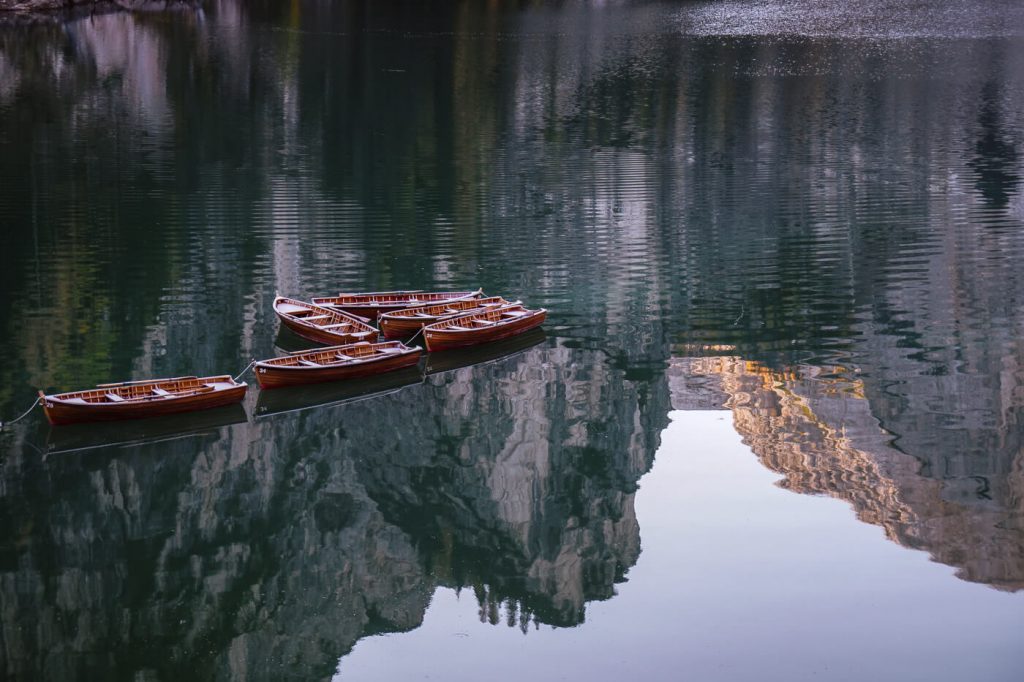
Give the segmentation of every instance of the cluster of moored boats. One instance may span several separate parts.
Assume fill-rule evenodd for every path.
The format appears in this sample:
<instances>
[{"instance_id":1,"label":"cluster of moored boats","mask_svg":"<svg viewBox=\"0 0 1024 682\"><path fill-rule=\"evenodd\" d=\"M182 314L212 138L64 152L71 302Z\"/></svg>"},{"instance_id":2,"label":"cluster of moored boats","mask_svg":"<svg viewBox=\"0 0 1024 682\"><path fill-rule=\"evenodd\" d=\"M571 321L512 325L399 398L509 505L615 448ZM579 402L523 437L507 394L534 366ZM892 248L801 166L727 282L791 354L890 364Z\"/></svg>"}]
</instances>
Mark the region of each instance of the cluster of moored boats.
<instances>
[{"instance_id":1,"label":"cluster of moored boats","mask_svg":"<svg viewBox=\"0 0 1024 682\"><path fill-rule=\"evenodd\" d=\"M260 387L264 389L357 378L383 373L418 364L423 348L407 344L422 333L427 352L464 347L507 338L541 326L546 316L546 309L528 309L518 302L476 291L457 292L392 291L342 294L305 301L277 296L272 307L283 325L296 334L324 346L251 363ZM39 396L50 424L142 418L212 408L241 402L247 392L247 384L227 375L204 377L182 377L103 384L89 390Z\"/></svg>"}]
</instances>

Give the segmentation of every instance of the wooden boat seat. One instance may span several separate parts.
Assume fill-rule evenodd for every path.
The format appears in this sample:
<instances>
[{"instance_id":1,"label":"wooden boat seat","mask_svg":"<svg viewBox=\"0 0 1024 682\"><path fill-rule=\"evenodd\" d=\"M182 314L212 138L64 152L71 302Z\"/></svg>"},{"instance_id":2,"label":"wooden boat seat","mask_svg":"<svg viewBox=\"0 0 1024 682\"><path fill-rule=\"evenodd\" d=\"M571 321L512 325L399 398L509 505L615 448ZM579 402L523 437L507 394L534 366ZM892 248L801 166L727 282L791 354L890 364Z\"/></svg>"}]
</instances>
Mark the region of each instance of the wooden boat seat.
<instances>
[{"instance_id":1,"label":"wooden boat seat","mask_svg":"<svg viewBox=\"0 0 1024 682\"><path fill-rule=\"evenodd\" d=\"M496 323L492 321L485 320L479 319L481 320L474 320L474 323L485 327L493 326Z\"/></svg>"},{"instance_id":2,"label":"wooden boat seat","mask_svg":"<svg viewBox=\"0 0 1024 682\"><path fill-rule=\"evenodd\" d=\"M471 328L469 328L457 325L453 325L445 328L445 330L456 331L471 331Z\"/></svg>"},{"instance_id":3,"label":"wooden boat seat","mask_svg":"<svg viewBox=\"0 0 1024 682\"><path fill-rule=\"evenodd\" d=\"M388 348L382 348L378 349L378 352L387 354L396 353L400 353L402 349L390 347Z\"/></svg>"},{"instance_id":4,"label":"wooden boat seat","mask_svg":"<svg viewBox=\"0 0 1024 682\"><path fill-rule=\"evenodd\" d=\"M119 395L112 393L108 393L104 395L109 401L114 402L123 402L125 399Z\"/></svg>"},{"instance_id":5,"label":"wooden boat seat","mask_svg":"<svg viewBox=\"0 0 1024 682\"><path fill-rule=\"evenodd\" d=\"M520 311L506 311L501 314L508 317L520 317L526 315L527 313Z\"/></svg>"},{"instance_id":6,"label":"wooden boat seat","mask_svg":"<svg viewBox=\"0 0 1024 682\"><path fill-rule=\"evenodd\" d=\"M304 359L299 359L298 362L302 365L312 367L321 367L322 365L318 363Z\"/></svg>"},{"instance_id":7,"label":"wooden boat seat","mask_svg":"<svg viewBox=\"0 0 1024 682\"><path fill-rule=\"evenodd\" d=\"M327 325L322 325L320 329L332 329L344 327L352 325L348 321L343 323L339 323Z\"/></svg>"},{"instance_id":8,"label":"wooden boat seat","mask_svg":"<svg viewBox=\"0 0 1024 682\"><path fill-rule=\"evenodd\" d=\"M332 316L325 314L320 314L316 315L298 318L305 321L310 321L324 319L330 319Z\"/></svg>"},{"instance_id":9,"label":"wooden boat seat","mask_svg":"<svg viewBox=\"0 0 1024 682\"><path fill-rule=\"evenodd\" d=\"M338 351L334 356L339 360L344 361L348 361L356 359L355 357L347 355Z\"/></svg>"},{"instance_id":10,"label":"wooden boat seat","mask_svg":"<svg viewBox=\"0 0 1024 682\"><path fill-rule=\"evenodd\" d=\"M158 387L154 387L151 392L159 396L168 396L172 394L164 389Z\"/></svg>"}]
</instances>

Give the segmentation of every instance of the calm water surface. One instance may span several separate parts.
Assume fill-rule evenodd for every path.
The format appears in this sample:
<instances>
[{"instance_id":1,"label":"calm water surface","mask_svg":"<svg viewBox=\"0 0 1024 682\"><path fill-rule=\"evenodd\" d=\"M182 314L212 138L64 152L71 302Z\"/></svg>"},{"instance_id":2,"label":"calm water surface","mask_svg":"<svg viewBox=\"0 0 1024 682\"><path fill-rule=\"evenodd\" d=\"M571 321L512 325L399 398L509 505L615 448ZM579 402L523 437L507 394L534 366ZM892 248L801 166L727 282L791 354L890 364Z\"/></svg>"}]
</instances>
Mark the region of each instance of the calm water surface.
<instances>
[{"instance_id":1,"label":"calm water surface","mask_svg":"<svg viewBox=\"0 0 1024 682\"><path fill-rule=\"evenodd\" d=\"M679 679L1020 679L1024 666L1024 10L1017 2L845 3L481 3L221 2L193 11L0 24L0 325L0 417L18 414L41 388L66 390L118 379L240 371L251 359L302 346L279 329L269 306L276 292L301 297L341 290L481 287L551 309L545 331L469 353L431 356L419 370L352 385L250 395L243 407L151 422L51 429L37 413L0 434L0 676L15 679Z\"/></svg>"}]
</instances>

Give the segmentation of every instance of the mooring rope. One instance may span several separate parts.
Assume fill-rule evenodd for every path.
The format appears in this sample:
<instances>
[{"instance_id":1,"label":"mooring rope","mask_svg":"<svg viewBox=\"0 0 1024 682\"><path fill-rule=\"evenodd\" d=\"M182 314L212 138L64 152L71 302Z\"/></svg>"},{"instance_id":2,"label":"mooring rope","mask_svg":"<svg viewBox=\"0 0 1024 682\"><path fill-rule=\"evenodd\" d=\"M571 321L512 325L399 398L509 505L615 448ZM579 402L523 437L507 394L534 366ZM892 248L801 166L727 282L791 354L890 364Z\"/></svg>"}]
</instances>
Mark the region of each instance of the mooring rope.
<instances>
[{"instance_id":1,"label":"mooring rope","mask_svg":"<svg viewBox=\"0 0 1024 682\"><path fill-rule=\"evenodd\" d=\"M239 378L243 376L249 369L253 367L256 361L254 358L237 376L233 377L233 381L237 382Z\"/></svg>"},{"instance_id":2,"label":"mooring rope","mask_svg":"<svg viewBox=\"0 0 1024 682\"><path fill-rule=\"evenodd\" d=\"M41 401L43 397L38 397L24 413L13 419L6 421L0 421L0 432L6 427L19 421L28 415ZM254 358L240 373L233 377L233 381L237 382L244 375L255 365L256 361ZM424 331L422 327L417 333L406 342L409 343Z\"/></svg>"},{"instance_id":3,"label":"mooring rope","mask_svg":"<svg viewBox=\"0 0 1024 682\"><path fill-rule=\"evenodd\" d=\"M421 326L419 330L411 337L406 341L405 342L406 345L411 345L412 341L418 336L424 332L425 326Z\"/></svg>"},{"instance_id":4,"label":"mooring rope","mask_svg":"<svg viewBox=\"0 0 1024 682\"><path fill-rule=\"evenodd\" d=\"M5 422L0 420L0 430L3 430L7 426L16 422L22 419L26 416L39 404L42 399L41 397L38 397L26 411L16 418Z\"/></svg>"}]
</instances>

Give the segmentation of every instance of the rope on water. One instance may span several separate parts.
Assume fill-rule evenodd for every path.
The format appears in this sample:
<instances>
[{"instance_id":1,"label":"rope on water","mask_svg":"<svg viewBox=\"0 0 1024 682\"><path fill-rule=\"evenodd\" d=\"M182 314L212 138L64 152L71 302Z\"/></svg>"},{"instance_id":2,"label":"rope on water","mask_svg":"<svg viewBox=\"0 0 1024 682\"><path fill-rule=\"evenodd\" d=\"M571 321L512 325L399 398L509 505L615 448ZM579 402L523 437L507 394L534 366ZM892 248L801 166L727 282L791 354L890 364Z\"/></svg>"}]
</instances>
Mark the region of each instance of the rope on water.
<instances>
[{"instance_id":1,"label":"rope on water","mask_svg":"<svg viewBox=\"0 0 1024 682\"><path fill-rule=\"evenodd\" d=\"M741 307L741 311L737 318L736 318L732 324L732 326L736 326L745 314L745 305Z\"/></svg>"},{"instance_id":2,"label":"rope on water","mask_svg":"<svg viewBox=\"0 0 1024 682\"><path fill-rule=\"evenodd\" d=\"M406 345L411 345L413 340L418 336L424 332L425 326L421 326L419 330L411 337L406 341L405 342Z\"/></svg>"},{"instance_id":3,"label":"rope on water","mask_svg":"<svg viewBox=\"0 0 1024 682\"><path fill-rule=\"evenodd\" d=\"M232 378L236 382L251 368L253 367L256 361L254 359L236 376Z\"/></svg>"},{"instance_id":4,"label":"rope on water","mask_svg":"<svg viewBox=\"0 0 1024 682\"><path fill-rule=\"evenodd\" d=\"M42 399L41 397L38 397L26 411L16 418L5 422L0 421L0 430L2 430L7 426L11 424L15 423L22 419L26 416L39 404Z\"/></svg>"}]
</instances>

